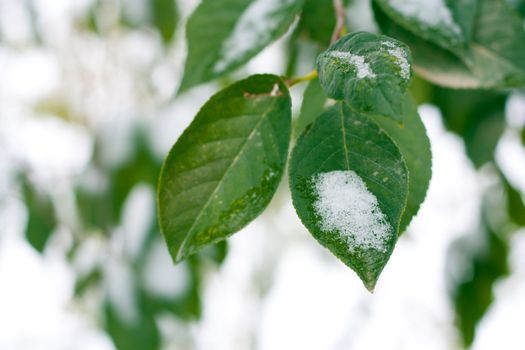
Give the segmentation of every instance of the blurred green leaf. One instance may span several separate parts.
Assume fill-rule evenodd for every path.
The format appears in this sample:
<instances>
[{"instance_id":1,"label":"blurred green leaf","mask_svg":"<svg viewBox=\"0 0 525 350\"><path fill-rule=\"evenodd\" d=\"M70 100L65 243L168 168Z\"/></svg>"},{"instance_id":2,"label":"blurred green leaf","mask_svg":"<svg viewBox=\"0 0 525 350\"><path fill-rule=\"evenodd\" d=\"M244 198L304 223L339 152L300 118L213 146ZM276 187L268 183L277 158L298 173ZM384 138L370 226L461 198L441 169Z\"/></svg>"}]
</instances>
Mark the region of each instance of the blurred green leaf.
<instances>
[{"instance_id":1,"label":"blurred green leaf","mask_svg":"<svg viewBox=\"0 0 525 350\"><path fill-rule=\"evenodd\" d=\"M221 265L224 261L227 255L228 251L228 241L220 241L215 244L208 246L202 250L200 254L201 260L206 260L211 261L217 265Z\"/></svg>"},{"instance_id":2,"label":"blurred green leaf","mask_svg":"<svg viewBox=\"0 0 525 350\"><path fill-rule=\"evenodd\" d=\"M404 161L397 147L384 131L368 118L355 112L342 103L338 103L317 119L299 138L291 156L289 175L293 204L300 219L317 240L343 262L355 271L369 290L373 290L379 276L390 257L397 240L399 224L406 204L408 193L408 172ZM344 203L339 193L355 199L354 204ZM329 193L329 197L321 196L325 192Z\"/></svg>"},{"instance_id":3,"label":"blurred green leaf","mask_svg":"<svg viewBox=\"0 0 525 350\"><path fill-rule=\"evenodd\" d=\"M525 227L525 205L523 199L522 194L516 189L504 178L504 185L506 193L507 203L507 208L510 219L516 224L520 226Z\"/></svg>"},{"instance_id":4,"label":"blurred green leaf","mask_svg":"<svg viewBox=\"0 0 525 350\"><path fill-rule=\"evenodd\" d=\"M351 108L363 113L388 117L399 122L403 120L403 102L411 77L410 65L411 61L410 52L406 45L394 39L365 32L357 32L343 37L318 56L317 67L320 84L328 97L345 101Z\"/></svg>"},{"instance_id":5,"label":"blurred green leaf","mask_svg":"<svg viewBox=\"0 0 525 350\"><path fill-rule=\"evenodd\" d=\"M162 163L153 152L148 138L144 129L138 128L135 133L133 140L132 139L133 150L130 157L126 161L110 171L110 177L111 187L110 185L111 200L114 205L114 210L119 222L122 212L122 208L128 195L135 185L142 183L148 184L155 188L156 187Z\"/></svg>"},{"instance_id":6,"label":"blurred green leaf","mask_svg":"<svg viewBox=\"0 0 525 350\"><path fill-rule=\"evenodd\" d=\"M405 0L374 0L388 16L394 21L406 29L424 39L447 49L460 46L467 43L467 39L463 32L455 21L449 7L442 1L432 4L435 6L427 6L424 0L415 1L411 1L405 4ZM463 4L471 1L467 0L456 0L457 7L456 8L459 12L464 8ZM466 18L462 21L467 25L468 19ZM429 12L434 10L434 13Z\"/></svg>"},{"instance_id":7,"label":"blurred green leaf","mask_svg":"<svg viewBox=\"0 0 525 350\"><path fill-rule=\"evenodd\" d=\"M295 134L297 138L306 128L310 124L324 111L324 107L327 101L327 98L320 84L318 78L314 80L310 81L306 88L303 99L300 111L295 127Z\"/></svg>"},{"instance_id":8,"label":"blurred green leaf","mask_svg":"<svg viewBox=\"0 0 525 350\"><path fill-rule=\"evenodd\" d=\"M505 128L505 105L507 97L506 93L472 90L454 90L442 88L435 88L434 93L433 103L441 109L446 127L461 136L464 140L467 154L477 168L481 167L485 163L493 160L495 150L497 143Z\"/></svg>"},{"instance_id":9,"label":"blurred green leaf","mask_svg":"<svg viewBox=\"0 0 525 350\"><path fill-rule=\"evenodd\" d=\"M98 15L101 4L101 0L96 0L90 5L87 11L85 19L83 24L85 29L95 34L99 35L102 33L101 32L98 21Z\"/></svg>"},{"instance_id":10,"label":"blurred green leaf","mask_svg":"<svg viewBox=\"0 0 525 350\"><path fill-rule=\"evenodd\" d=\"M108 333L111 337L115 345L118 350L156 350L160 349L161 343L160 334L155 319L155 315L152 311L151 306L143 295L141 295L136 306L138 308L135 314L135 319L129 320L123 319L123 316L113 304L107 303L105 307L105 326Z\"/></svg>"},{"instance_id":11,"label":"blurred green leaf","mask_svg":"<svg viewBox=\"0 0 525 350\"><path fill-rule=\"evenodd\" d=\"M511 4L522 17L525 17L525 0L507 0L508 3Z\"/></svg>"},{"instance_id":12,"label":"blurred green leaf","mask_svg":"<svg viewBox=\"0 0 525 350\"><path fill-rule=\"evenodd\" d=\"M186 29L188 46L188 54L185 67L184 75L179 92L185 91L194 86L212 80L232 71L247 62L268 45L285 33L301 9L303 0L203 0L188 20Z\"/></svg>"},{"instance_id":13,"label":"blurred green leaf","mask_svg":"<svg viewBox=\"0 0 525 350\"><path fill-rule=\"evenodd\" d=\"M473 32L475 28L475 20L478 13L478 0L446 0L446 5L450 10L454 21L461 29L465 42L472 40L473 36Z\"/></svg>"},{"instance_id":14,"label":"blurred green leaf","mask_svg":"<svg viewBox=\"0 0 525 350\"><path fill-rule=\"evenodd\" d=\"M177 24L179 19L179 15L175 0L150 0L151 12L152 18L152 22L159 32L160 35L164 42L167 43L171 42L174 36Z\"/></svg>"},{"instance_id":15,"label":"blurred green leaf","mask_svg":"<svg viewBox=\"0 0 525 350\"><path fill-rule=\"evenodd\" d=\"M131 142L132 149L129 157L117 166L109 169L100 166L101 170L108 179L108 185L101 190L95 191L79 186L75 190L77 206L84 226L88 228L97 228L106 230L120 223L123 206L130 192L137 184L142 183L149 184L155 189L161 166L161 162L154 153L149 143L149 140L144 130L138 127L135 132ZM103 152L97 148L96 152Z\"/></svg>"},{"instance_id":16,"label":"blurred green leaf","mask_svg":"<svg viewBox=\"0 0 525 350\"><path fill-rule=\"evenodd\" d=\"M477 86L478 82L476 78L467 66L460 59L451 52L437 45L414 34L388 17L388 16L374 0L373 5L374 14L377 22L381 28L382 32L403 42L409 46L413 57L413 63L412 67L415 72L425 79L437 84L444 86L452 86L458 88L472 88Z\"/></svg>"},{"instance_id":17,"label":"blurred green leaf","mask_svg":"<svg viewBox=\"0 0 525 350\"><path fill-rule=\"evenodd\" d=\"M525 32L522 19L518 17L513 8L502 0L478 0L477 5L478 10L471 39L467 37L461 28L450 16L457 17L462 16L463 25L472 21L470 8L477 7L468 0L462 0L460 6L443 7L441 17L434 15L434 20L424 21L427 16L423 7L418 11L409 6L404 8L400 2L390 2L386 0L374 0L374 10L379 24L385 33L407 43L411 47L414 59L415 69L417 73L438 84L451 87L489 88L525 86ZM404 10L414 12L412 17L403 12ZM450 11L461 11L455 13Z\"/></svg>"},{"instance_id":18,"label":"blurred green leaf","mask_svg":"<svg viewBox=\"0 0 525 350\"><path fill-rule=\"evenodd\" d=\"M28 217L25 232L26 239L34 249L41 253L42 253L57 224L53 204L49 196L37 190L25 176L20 179L24 203L26 205Z\"/></svg>"},{"instance_id":19,"label":"blurred green leaf","mask_svg":"<svg viewBox=\"0 0 525 350\"><path fill-rule=\"evenodd\" d=\"M495 298L493 290L495 282L509 273L508 260L509 247L507 242L486 225L481 229L481 234L477 234L472 237L463 238L455 242L450 249L448 261L461 261L466 266L449 266L449 269L457 270L462 269L463 273L456 278L450 288L456 314L456 322L462 337L463 343L466 347L470 346L475 338L476 326L483 317Z\"/></svg>"},{"instance_id":20,"label":"blurred green leaf","mask_svg":"<svg viewBox=\"0 0 525 350\"><path fill-rule=\"evenodd\" d=\"M150 305L155 314L161 314L167 312L177 316L179 318L188 321L200 319L202 312L202 299L201 295L204 282L208 274L210 268L215 268L222 264L227 255L228 245L226 241L222 241L206 247L198 253L190 257L181 264L185 264L182 268L188 268L188 281L185 282L186 288L176 295L158 295L155 293L149 292L145 285L142 287ZM141 269L145 264L145 259L140 259L136 262L137 272L144 273ZM155 254L155 250L148 249L147 254ZM173 273L171 269L163 272L165 274ZM180 265L172 268L181 268ZM153 239L159 238L157 234ZM145 256L146 260L149 257Z\"/></svg>"},{"instance_id":21,"label":"blurred green leaf","mask_svg":"<svg viewBox=\"0 0 525 350\"><path fill-rule=\"evenodd\" d=\"M114 212L114 207L108 192L104 192L102 193L89 190L82 187L77 187L75 190L75 195L77 208L83 228L91 230L92 229L100 229L106 233L112 226L116 224L116 216Z\"/></svg>"},{"instance_id":22,"label":"blurred green leaf","mask_svg":"<svg viewBox=\"0 0 525 350\"><path fill-rule=\"evenodd\" d=\"M202 267L202 259L199 254L198 254L191 257L184 262L188 264L189 270L189 276L188 287L181 294L172 296L171 297L148 294L149 303L155 311L155 313L160 314L168 312L185 321L192 321L200 319L202 312L202 300L201 295L203 282L206 275L204 270Z\"/></svg>"},{"instance_id":23,"label":"blurred green leaf","mask_svg":"<svg viewBox=\"0 0 525 350\"><path fill-rule=\"evenodd\" d=\"M102 272L99 268L95 268L86 275L79 278L75 281L74 295L78 297L82 296L87 290L95 286L99 286L102 281L103 276Z\"/></svg>"},{"instance_id":24,"label":"blurred green leaf","mask_svg":"<svg viewBox=\"0 0 525 350\"><path fill-rule=\"evenodd\" d=\"M201 109L193 121L172 148L163 165L158 187L158 205L160 226L174 260L179 261L208 245L225 239L242 228L259 215L269 203L275 192L282 176L287 159L291 128L291 102L288 90L280 78L272 75L255 75L230 86L214 95Z\"/></svg>"},{"instance_id":25,"label":"blurred green leaf","mask_svg":"<svg viewBox=\"0 0 525 350\"><path fill-rule=\"evenodd\" d=\"M416 106L426 103L430 103L432 101L434 85L423 79L417 75L414 75L411 83L409 89L410 95L414 99Z\"/></svg>"}]
</instances>

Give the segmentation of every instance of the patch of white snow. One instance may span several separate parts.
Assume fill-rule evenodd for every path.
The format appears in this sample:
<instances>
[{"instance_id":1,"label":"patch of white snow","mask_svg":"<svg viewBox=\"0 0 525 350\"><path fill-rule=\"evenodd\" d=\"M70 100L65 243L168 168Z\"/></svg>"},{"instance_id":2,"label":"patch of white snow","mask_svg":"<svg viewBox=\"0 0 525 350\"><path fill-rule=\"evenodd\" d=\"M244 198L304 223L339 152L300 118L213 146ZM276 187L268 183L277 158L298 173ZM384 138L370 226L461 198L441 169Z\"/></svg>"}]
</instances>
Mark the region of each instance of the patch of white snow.
<instances>
[{"instance_id":1,"label":"patch of white snow","mask_svg":"<svg viewBox=\"0 0 525 350\"><path fill-rule=\"evenodd\" d=\"M283 9L291 6L296 0L256 0L249 6L239 19L232 33L222 46L221 55L221 59L214 65L213 70L216 74L222 72L237 61L241 57L245 55L253 49L256 43L265 43L271 41L271 37L272 33L281 21L282 13L286 13Z\"/></svg>"},{"instance_id":2,"label":"patch of white snow","mask_svg":"<svg viewBox=\"0 0 525 350\"><path fill-rule=\"evenodd\" d=\"M314 188L318 198L314 204L314 208L321 220L321 229L325 231L337 231L348 244L349 251L352 252L357 248L366 250L371 249L386 253L388 237L392 234L392 229L381 210L376 197L370 192L362 179L353 171L332 171L313 176Z\"/></svg>"},{"instance_id":3,"label":"patch of white snow","mask_svg":"<svg viewBox=\"0 0 525 350\"><path fill-rule=\"evenodd\" d=\"M381 44L386 47L387 51L390 55L395 57L398 64L400 68L401 77L407 81L410 79L410 64L408 63L408 59L406 51L401 48L394 43L389 41L386 41Z\"/></svg>"},{"instance_id":4,"label":"patch of white snow","mask_svg":"<svg viewBox=\"0 0 525 350\"><path fill-rule=\"evenodd\" d=\"M461 34L461 29L454 21L451 11L446 5L444 0L389 0L389 5L401 14L407 17L416 19L429 27L434 28L444 27L451 30L454 34Z\"/></svg>"},{"instance_id":5,"label":"patch of white snow","mask_svg":"<svg viewBox=\"0 0 525 350\"><path fill-rule=\"evenodd\" d=\"M327 55L334 58L342 60L346 63L348 63L355 67L357 72L357 79L370 78L375 78L376 76L372 70L369 64L365 62L364 57L346 52L333 50L328 52L327 51Z\"/></svg>"}]
</instances>

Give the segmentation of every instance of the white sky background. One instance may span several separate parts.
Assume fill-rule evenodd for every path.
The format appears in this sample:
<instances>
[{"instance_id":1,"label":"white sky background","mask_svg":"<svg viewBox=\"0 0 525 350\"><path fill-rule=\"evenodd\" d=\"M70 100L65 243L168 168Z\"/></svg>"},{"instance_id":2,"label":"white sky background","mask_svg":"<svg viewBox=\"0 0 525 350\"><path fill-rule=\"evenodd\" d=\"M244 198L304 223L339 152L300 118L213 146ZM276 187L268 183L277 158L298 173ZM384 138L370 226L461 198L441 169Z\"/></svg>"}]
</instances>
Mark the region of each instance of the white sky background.
<instances>
[{"instance_id":1,"label":"white sky background","mask_svg":"<svg viewBox=\"0 0 525 350\"><path fill-rule=\"evenodd\" d=\"M19 0L0 0L0 32L7 45L0 45L0 350L114 349L110 339L98 329L96 313L72 301L75 271L63 255L69 233L60 227L42 256L33 251L23 237L26 213L13 182L13 170L21 163L33 170L37 183L54 194L67 210L71 202L71 183L77 175L89 168L94 132L106 136L107 148L106 163L116 162L126 154L125 141L133 122L140 119L150 129L157 152L164 155L201 105L217 88L211 83L172 101L170 97L177 84L184 56L184 45L176 44L165 57L159 55L161 48L157 38L150 32L115 33L104 40L76 32L71 22L92 1L36 0L45 45L37 47L28 44L31 33L29 19ZM240 350L248 349L357 350L383 349L426 350L458 349L452 311L446 292L444 267L448 245L476 224L484 175L476 174L465 156L461 140L443 129L438 110L426 104L419 109L431 139L434 158L432 183L425 204L396 249L380 279L374 295L368 294L355 274L317 244L300 223L293 209L287 189L284 185L265 214L230 240L230 252L222 268L210 276L204 294L204 314L201 322L189 325L167 317L157 320L167 339L166 349L187 349L182 344L191 344L195 349ZM474 349L523 349L525 316L525 235L516 235L512 246L512 263L515 273L496 287L497 300L480 326ZM78 266L93 264L94 260L108 258L108 251L118 247L127 254L134 254L143 237L140 227L147 226L153 195L150 188L136 188L126 206L125 221L108 248L92 241ZM149 286L159 293L176 293L185 276L184 266L172 268L165 246L158 244L156 258L147 266ZM509 131L498 148L498 161L515 184L525 190L525 151L517 146L517 136ZM33 108L36 102L48 96L60 96L67 100L77 120L72 124L52 115L36 115ZM278 42L265 51L247 66L245 73L278 71L285 60ZM126 268L116 257L110 270L115 281L107 292L127 310ZM511 126L523 125L525 117L525 97L516 95L509 101L508 115ZM196 3L188 0L179 2L186 15ZM175 269L174 279L167 280L158 270ZM94 295L91 301L95 306L102 296ZM106 21L111 24L111 10Z\"/></svg>"}]
</instances>

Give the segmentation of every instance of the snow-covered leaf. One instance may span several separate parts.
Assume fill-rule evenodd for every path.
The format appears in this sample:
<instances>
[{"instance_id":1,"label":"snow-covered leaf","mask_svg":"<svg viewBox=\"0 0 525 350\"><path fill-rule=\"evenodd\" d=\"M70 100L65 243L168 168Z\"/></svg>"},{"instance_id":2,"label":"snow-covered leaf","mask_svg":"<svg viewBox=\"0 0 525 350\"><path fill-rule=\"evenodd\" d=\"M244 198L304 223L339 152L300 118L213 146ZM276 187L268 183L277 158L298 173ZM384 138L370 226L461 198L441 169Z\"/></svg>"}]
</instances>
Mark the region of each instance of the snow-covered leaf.
<instances>
[{"instance_id":1,"label":"snow-covered leaf","mask_svg":"<svg viewBox=\"0 0 525 350\"><path fill-rule=\"evenodd\" d=\"M410 68L411 58L408 46L394 39L365 32L358 32L345 36L340 39L318 57L317 68L321 85L328 96L337 100L343 100L352 108L361 113L384 116L402 122L404 97L411 78L411 72Z\"/></svg>"},{"instance_id":2,"label":"snow-covered leaf","mask_svg":"<svg viewBox=\"0 0 525 350\"><path fill-rule=\"evenodd\" d=\"M525 86L525 29L522 20L511 6L505 0L479 0L474 3L470 0L463 0L456 2L441 0L418 0L400 1L374 0L374 11L378 22L383 32L408 44L411 48L414 59L414 70L427 79L440 85L457 88L493 88ZM442 23L436 26L430 18L432 7L436 7L431 16L442 17ZM456 35L448 35L455 32L459 33Z\"/></svg>"},{"instance_id":3,"label":"snow-covered leaf","mask_svg":"<svg viewBox=\"0 0 525 350\"><path fill-rule=\"evenodd\" d=\"M286 32L301 9L303 0L203 0L189 19L187 25L187 31L188 53L183 80L179 91L184 91L198 84L212 80L234 70L251 59L265 47Z\"/></svg>"},{"instance_id":4,"label":"snow-covered leaf","mask_svg":"<svg viewBox=\"0 0 525 350\"><path fill-rule=\"evenodd\" d=\"M408 171L399 149L385 132L381 129L369 118L353 111L343 103L338 103L322 115L301 135L293 152L290 164L290 185L294 206L303 223L318 241L358 274L367 288L373 290L380 274L387 262L394 248L397 238L400 221L405 208L409 189L408 184Z\"/></svg>"}]
</instances>

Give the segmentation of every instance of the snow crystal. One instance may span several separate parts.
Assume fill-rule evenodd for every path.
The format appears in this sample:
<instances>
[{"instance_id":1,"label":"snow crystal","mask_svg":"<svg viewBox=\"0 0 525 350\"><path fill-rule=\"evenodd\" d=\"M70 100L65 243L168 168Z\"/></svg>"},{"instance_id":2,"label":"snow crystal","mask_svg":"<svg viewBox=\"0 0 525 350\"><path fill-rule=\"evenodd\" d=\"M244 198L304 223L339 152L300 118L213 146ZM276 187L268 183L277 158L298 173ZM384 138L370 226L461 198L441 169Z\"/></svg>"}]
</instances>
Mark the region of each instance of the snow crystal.
<instances>
[{"instance_id":1,"label":"snow crystal","mask_svg":"<svg viewBox=\"0 0 525 350\"><path fill-rule=\"evenodd\" d=\"M284 8L291 4L296 0L255 0L247 9L239 19L232 33L224 43L221 52L221 58L214 66L213 71L218 74L226 69L231 65L235 64L238 58L250 52L256 42L267 42L271 41L271 33L276 27L280 20L279 12Z\"/></svg>"},{"instance_id":2,"label":"snow crystal","mask_svg":"<svg viewBox=\"0 0 525 350\"><path fill-rule=\"evenodd\" d=\"M349 251L352 252L357 248L366 250L371 249L386 253L388 237L392 234L392 230L380 208L376 197L370 192L362 179L353 171L333 171L314 175L313 180L315 192L318 198L314 204L314 208L321 221L321 229L328 232L336 230L348 244Z\"/></svg>"},{"instance_id":3,"label":"snow crystal","mask_svg":"<svg viewBox=\"0 0 525 350\"><path fill-rule=\"evenodd\" d=\"M395 10L407 17L414 18L427 25L430 27L434 28L442 26L451 29L456 34L461 34L461 28L455 23L450 10L446 5L444 0L391 0L389 3Z\"/></svg>"},{"instance_id":4,"label":"snow crystal","mask_svg":"<svg viewBox=\"0 0 525 350\"><path fill-rule=\"evenodd\" d=\"M376 76L372 70L369 64L365 62L364 57L346 52L338 51L328 51L328 56L341 60L345 63L348 63L355 67L357 71L357 79L370 78L375 78Z\"/></svg>"},{"instance_id":5,"label":"snow crystal","mask_svg":"<svg viewBox=\"0 0 525 350\"><path fill-rule=\"evenodd\" d=\"M387 48L387 52L391 55L395 57L400 68L402 78L408 81L410 78L410 64L408 63L408 59L406 51L401 48L394 43L389 41L386 41L381 44Z\"/></svg>"}]
</instances>

